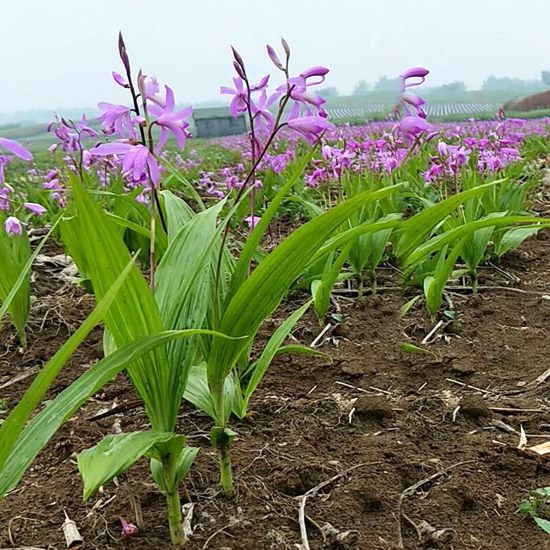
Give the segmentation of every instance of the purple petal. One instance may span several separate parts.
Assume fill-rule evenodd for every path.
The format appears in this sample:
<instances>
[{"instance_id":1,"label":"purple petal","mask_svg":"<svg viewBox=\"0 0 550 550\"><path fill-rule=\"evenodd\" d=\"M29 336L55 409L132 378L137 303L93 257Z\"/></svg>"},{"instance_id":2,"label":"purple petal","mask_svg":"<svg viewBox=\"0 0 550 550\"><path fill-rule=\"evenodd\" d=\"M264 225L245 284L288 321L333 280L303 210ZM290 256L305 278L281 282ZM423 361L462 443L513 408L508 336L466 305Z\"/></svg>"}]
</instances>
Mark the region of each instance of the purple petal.
<instances>
[{"instance_id":1,"label":"purple petal","mask_svg":"<svg viewBox=\"0 0 550 550\"><path fill-rule=\"evenodd\" d=\"M33 157L31 153L25 148L16 141L10 139L4 138L0 138L0 146L2 147L16 156L26 161L32 161Z\"/></svg>"}]
</instances>

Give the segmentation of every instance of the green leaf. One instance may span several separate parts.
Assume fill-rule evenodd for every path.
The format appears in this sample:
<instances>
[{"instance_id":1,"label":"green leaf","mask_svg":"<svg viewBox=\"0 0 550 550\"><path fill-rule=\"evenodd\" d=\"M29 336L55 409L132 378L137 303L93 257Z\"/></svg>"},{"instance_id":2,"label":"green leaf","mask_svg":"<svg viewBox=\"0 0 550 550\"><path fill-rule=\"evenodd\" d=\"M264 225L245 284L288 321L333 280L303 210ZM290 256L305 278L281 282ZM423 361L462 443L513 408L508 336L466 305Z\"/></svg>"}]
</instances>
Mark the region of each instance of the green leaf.
<instances>
[{"instance_id":1,"label":"green leaf","mask_svg":"<svg viewBox=\"0 0 550 550\"><path fill-rule=\"evenodd\" d=\"M456 263L458 257L464 245L464 238L455 245L445 260L446 247L442 249L440 260L433 276L426 277L424 281L424 292L426 299L426 304L429 312L433 315L437 312L441 304L444 290L447 283Z\"/></svg>"},{"instance_id":2,"label":"green leaf","mask_svg":"<svg viewBox=\"0 0 550 550\"><path fill-rule=\"evenodd\" d=\"M354 242L352 241L345 246L328 270L325 271L319 284L312 288L314 301L314 308L319 318L323 318L327 314L330 304L331 293L336 283L344 265L349 256L349 254Z\"/></svg>"},{"instance_id":3,"label":"green leaf","mask_svg":"<svg viewBox=\"0 0 550 550\"><path fill-rule=\"evenodd\" d=\"M117 350L94 365L52 400L47 402L45 406L32 420L18 436L20 430L5 427L17 408L12 412L0 430L0 453L10 454L0 469L0 497L13 489L35 457L67 419L71 417L87 399L99 391L102 387L130 364L157 347L162 346L173 339L193 336L206 333L213 334L212 331L191 329L179 331L166 331L144 337ZM18 406L29 401L32 397L32 385ZM8 437L16 438L14 445L9 445Z\"/></svg>"},{"instance_id":4,"label":"green leaf","mask_svg":"<svg viewBox=\"0 0 550 550\"><path fill-rule=\"evenodd\" d=\"M400 308L399 313L399 318L403 318L414 306L421 297L420 295L417 295L407 302Z\"/></svg>"},{"instance_id":5,"label":"green leaf","mask_svg":"<svg viewBox=\"0 0 550 550\"><path fill-rule=\"evenodd\" d=\"M373 192L365 192L345 201L318 217L308 222L296 230L264 258L247 279L242 282L227 305L217 328L224 334L239 335L247 334L252 338L265 318L274 311L284 295L306 267L313 259L335 229L359 208L366 204L380 199L392 193L396 185ZM220 386L221 382L232 369L245 344L229 345L214 338L209 358L208 369L209 383ZM335 239L331 241L335 248L345 240ZM331 251L325 246L326 252Z\"/></svg>"},{"instance_id":6,"label":"green leaf","mask_svg":"<svg viewBox=\"0 0 550 550\"><path fill-rule=\"evenodd\" d=\"M189 327L200 328L204 326L212 301L213 275L220 248L219 230L217 226L217 218L226 201L220 202L196 215L184 225L172 241L156 271L155 282L155 296L164 325L170 329L181 329ZM176 417L187 380L189 368L193 365L198 354L198 339L187 339L171 342L166 351L169 363L178 367L171 369L169 381L169 398L173 408L171 414Z\"/></svg>"},{"instance_id":7,"label":"green leaf","mask_svg":"<svg viewBox=\"0 0 550 550\"><path fill-rule=\"evenodd\" d=\"M4 465L23 427L55 378L72 354L88 335L91 331L104 317L134 265L132 259L120 274L114 283L84 322L47 363L45 367L40 371L21 400L11 412L0 428L0 472Z\"/></svg>"},{"instance_id":8,"label":"green leaf","mask_svg":"<svg viewBox=\"0 0 550 550\"><path fill-rule=\"evenodd\" d=\"M436 353L430 350L423 348L417 346L411 343L403 342L399 343L400 350L406 353L423 354L430 355L436 359L439 359Z\"/></svg>"},{"instance_id":9,"label":"green leaf","mask_svg":"<svg viewBox=\"0 0 550 550\"><path fill-rule=\"evenodd\" d=\"M259 385L274 357L279 351L282 344L294 327L311 305L312 301L310 300L290 315L277 329L266 344L262 353L258 360L252 365L248 374L249 379L244 392L244 408L238 412L238 417L243 418L246 414L248 405L250 398Z\"/></svg>"},{"instance_id":10,"label":"green leaf","mask_svg":"<svg viewBox=\"0 0 550 550\"><path fill-rule=\"evenodd\" d=\"M191 367L188 378L183 397L198 409L206 413L214 420L216 420L216 411L214 401L208 384L206 364L202 363ZM224 408L223 417L228 419L235 402L235 383L230 375L224 380Z\"/></svg>"},{"instance_id":11,"label":"green leaf","mask_svg":"<svg viewBox=\"0 0 550 550\"><path fill-rule=\"evenodd\" d=\"M315 147L313 147L302 159L284 185L273 199L250 235L247 240L242 250L231 281L231 286L228 293L227 300L230 300L240 287L246 278L250 263L258 247L263 236L267 230L271 221L278 212L281 204L292 188L301 178L305 168L312 158Z\"/></svg>"},{"instance_id":12,"label":"green leaf","mask_svg":"<svg viewBox=\"0 0 550 550\"><path fill-rule=\"evenodd\" d=\"M322 357L332 362L332 357L327 353L310 347L305 345L297 344L288 344L280 347L277 351L277 355L286 354L307 355L319 357Z\"/></svg>"},{"instance_id":13,"label":"green leaf","mask_svg":"<svg viewBox=\"0 0 550 550\"><path fill-rule=\"evenodd\" d=\"M421 244L432 231L435 226L440 223L458 207L469 199L484 194L495 186L506 180L498 180L482 185L478 186L449 197L415 215L404 222L398 231L398 238L395 253L397 257L407 257Z\"/></svg>"},{"instance_id":14,"label":"green leaf","mask_svg":"<svg viewBox=\"0 0 550 550\"><path fill-rule=\"evenodd\" d=\"M78 266L91 279L96 300L100 302L128 261L129 252L120 235L114 228L112 223L97 203L83 187L78 178L72 177L71 183L77 215L63 224L62 227L64 238L68 230L70 236L68 243L71 254ZM165 329L159 310L148 284L139 269L133 268L104 319L105 325L115 341L117 347L121 347L146 335L160 332ZM171 370L164 348L158 348L128 367L129 375L145 405L153 428L158 432L172 431L175 424L178 404L174 404L170 397L170 384Z\"/></svg>"},{"instance_id":15,"label":"green leaf","mask_svg":"<svg viewBox=\"0 0 550 550\"><path fill-rule=\"evenodd\" d=\"M550 535L550 521L542 518L535 517L534 520L537 525L545 532Z\"/></svg>"},{"instance_id":16,"label":"green leaf","mask_svg":"<svg viewBox=\"0 0 550 550\"><path fill-rule=\"evenodd\" d=\"M185 225L195 216L195 214L191 207L182 199L167 190L160 192L164 199L168 230L168 239L171 242Z\"/></svg>"},{"instance_id":17,"label":"green leaf","mask_svg":"<svg viewBox=\"0 0 550 550\"><path fill-rule=\"evenodd\" d=\"M432 238L423 244L419 246L407 256L405 257L404 262L405 267L411 266L433 252L440 249L447 244L455 242L465 236L469 235L475 231L482 228L492 226L498 227L503 226L511 226L515 224L528 224L532 227L534 223L538 229L550 225L550 219L522 216L507 216L503 217L486 217L479 220L461 225Z\"/></svg>"},{"instance_id":18,"label":"green leaf","mask_svg":"<svg viewBox=\"0 0 550 550\"><path fill-rule=\"evenodd\" d=\"M78 467L84 483L84 490L83 499L87 500L105 483L124 472L151 449L156 443L167 441L172 438L173 434L151 431L145 431L111 435L107 436L98 444L80 453L77 458Z\"/></svg>"},{"instance_id":19,"label":"green leaf","mask_svg":"<svg viewBox=\"0 0 550 550\"><path fill-rule=\"evenodd\" d=\"M189 471L200 449L186 446L185 444L186 440L184 436L174 434L170 440L156 444L148 453L151 458L151 471L154 479L160 489L167 493L172 493L176 491ZM163 458L166 462L167 466L163 465Z\"/></svg>"},{"instance_id":20,"label":"green leaf","mask_svg":"<svg viewBox=\"0 0 550 550\"><path fill-rule=\"evenodd\" d=\"M534 228L519 228L507 230L499 239L495 238L495 254L499 257L516 248L526 239L538 233L540 229L536 227Z\"/></svg>"},{"instance_id":21,"label":"green leaf","mask_svg":"<svg viewBox=\"0 0 550 550\"><path fill-rule=\"evenodd\" d=\"M14 262L3 239L12 238L6 235L0 237L0 260L2 267L2 277L0 277L0 299L2 303L0 310L0 320L9 310L22 340L24 342L24 331L27 320L30 305L29 284L32 265L45 244L59 223L61 216L60 214L54 221L51 228L40 242L31 255L28 240L25 234L25 242L23 251L24 257Z\"/></svg>"}]
</instances>

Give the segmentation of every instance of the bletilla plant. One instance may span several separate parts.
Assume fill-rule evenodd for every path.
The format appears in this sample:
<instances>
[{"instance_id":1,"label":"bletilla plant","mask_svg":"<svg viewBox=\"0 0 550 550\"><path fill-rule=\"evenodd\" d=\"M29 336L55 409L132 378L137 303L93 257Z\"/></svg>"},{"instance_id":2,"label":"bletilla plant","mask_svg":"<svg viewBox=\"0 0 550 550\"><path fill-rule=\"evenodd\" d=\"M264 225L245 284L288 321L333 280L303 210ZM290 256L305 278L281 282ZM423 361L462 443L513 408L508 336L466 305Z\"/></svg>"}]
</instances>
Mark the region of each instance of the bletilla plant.
<instances>
[{"instance_id":1,"label":"bletilla plant","mask_svg":"<svg viewBox=\"0 0 550 550\"><path fill-rule=\"evenodd\" d=\"M25 328L27 323L30 309L30 269L25 269L31 257L31 250L25 225L25 221L30 217L43 215L46 210L42 205L28 200L24 193L7 183L5 177L4 167L10 163L14 156L27 162L33 161L32 154L16 141L5 138L0 138L0 148L10 153L12 156L0 155L0 264L2 268L2 273L0 277L0 304L2 304L0 315L0 321L6 312L9 313L11 321L17 330L22 347L26 346ZM10 298L10 293L16 288L16 292Z\"/></svg>"}]
</instances>

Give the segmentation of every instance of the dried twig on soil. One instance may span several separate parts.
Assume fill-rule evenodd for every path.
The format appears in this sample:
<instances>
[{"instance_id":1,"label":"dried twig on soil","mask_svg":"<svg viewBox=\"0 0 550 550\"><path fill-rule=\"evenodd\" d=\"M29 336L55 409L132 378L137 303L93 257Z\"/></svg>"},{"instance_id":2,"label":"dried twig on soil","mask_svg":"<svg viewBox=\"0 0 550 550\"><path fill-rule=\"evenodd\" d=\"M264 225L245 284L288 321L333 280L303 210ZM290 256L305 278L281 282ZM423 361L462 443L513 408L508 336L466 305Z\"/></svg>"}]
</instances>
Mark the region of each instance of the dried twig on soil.
<instances>
[{"instance_id":1,"label":"dried twig on soil","mask_svg":"<svg viewBox=\"0 0 550 550\"><path fill-rule=\"evenodd\" d=\"M384 394L388 395L392 395L393 394L389 391L385 390L372 386L367 386L371 391L369 391L363 388L345 383L344 382L336 381L335 383L338 385L361 392L366 393L371 393L372 391Z\"/></svg>"},{"instance_id":2,"label":"dried twig on soil","mask_svg":"<svg viewBox=\"0 0 550 550\"><path fill-rule=\"evenodd\" d=\"M329 322L312 342L310 345L311 348L319 347L321 345L320 343L324 336L336 327L330 323Z\"/></svg>"},{"instance_id":3,"label":"dried twig on soil","mask_svg":"<svg viewBox=\"0 0 550 550\"><path fill-rule=\"evenodd\" d=\"M497 412L504 414L529 413L541 413L546 411L540 408L523 408L501 407L488 407L488 409L492 411Z\"/></svg>"},{"instance_id":4,"label":"dried twig on soil","mask_svg":"<svg viewBox=\"0 0 550 550\"><path fill-rule=\"evenodd\" d=\"M224 526L217 530L211 535L209 537L205 542L202 547L202 550L205 550L209 545L212 540L219 534L223 532L223 533L231 538L234 538L234 536L227 532L225 530L239 522L233 521L232 522Z\"/></svg>"},{"instance_id":5,"label":"dried twig on soil","mask_svg":"<svg viewBox=\"0 0 550 550\"><path fill-rule=\"evenodd\" d=\"M435 335L436 332L443 326L445 322L442 320L440 320L425 337L420 344L424 345L429 343L431 338Z\"/></svg>"},{"instance_id":6,"label":"dried twig on soil","mask_svg":"<svg viewBox=\"0 0 550 550\"><path fill-rule=\"evenodd\" d=\"M475 386L471 385L452 379L447 378L446 381L459 385L463 387L466 387L485 394L489 394L493 393L492 391L483 389Z\"/></svg>"},{"instance_id":7,"label":"dried twig on soil","mask_svg":"<svg viewBox=\"0 0 550 550\"><path fill-rule=\"evenodd\" d=\"M446 474L451 470L466 464L472 463L476 462L473 460L469 460L454 464L442 470L441 470L430 476L421 480L407 488L401 493L398 504L398 548L404 548L404 545L402 533L403 502L406 497L411 496L420 488Z\"/></svg>"},{"instance_id":8,"label":"dried twig on soil","mask_svg":"<svg viewBox=\"0 0 550 550\"><path fill-rule=\"evenodd\" d=\"M40 366L35 366L30 368L24 372L12 378L6 382L0 385L0 391L11 386L32 376L40 370Z\"/></svg>"},{"instance_id":9,"label":"dried twig on soil","mask_svg":"<svg viewBox=\"0 0 550 550\"><path fill-rule=\"evenodd\" d=\"M309 497L315 496L321 489L331 484L341 478L345 476L352 471L361 467L377 465L381 463L379 462L362 463L349 468L312 488L302 495L295 498L300 500L298 519L300 527L301 538L302 542L299 546L300 550L310 550L310 549L305 522L306 517L305 512L305 507L308 496Z\"/></svg>"},{"instance_id":10,"label":"dried twig on soil","mask_svg":"<svg viewBox=\"0 0 550 550\"><path fill-rule=\"evenodd\" d=\"M87 420L92 421L97 421L119 413L126 412L142 406L142 401L134 401L132 402L119 404L112 408L106 411L100 412L94 415L87 418Z\"/></svg>"},{"instance_id":11,"label":"dried twig on soil","mask_svg":"<svg viewBox=\"0 0 550 550\"><path fill-rule=\"evenodd\" d=\"M533 381L530 385L532 386L532 385L536 386L541 384L545 382L550 376L550 368L548 368L548 369Z\"/></svg>"}]
</instances>

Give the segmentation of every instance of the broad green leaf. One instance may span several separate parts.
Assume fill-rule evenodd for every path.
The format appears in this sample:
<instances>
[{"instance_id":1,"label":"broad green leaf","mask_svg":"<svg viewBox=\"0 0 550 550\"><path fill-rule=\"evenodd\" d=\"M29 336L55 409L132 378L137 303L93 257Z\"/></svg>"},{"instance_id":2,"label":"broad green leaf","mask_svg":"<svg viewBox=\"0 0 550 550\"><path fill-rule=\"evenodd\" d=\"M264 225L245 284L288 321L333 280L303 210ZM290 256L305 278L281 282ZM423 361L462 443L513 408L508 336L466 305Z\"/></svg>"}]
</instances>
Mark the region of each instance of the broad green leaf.
<instances>
[{"instance_id":1,"label":"broad green leaf","mask_svg":"<svg viewBox=\"0 0 550 550\"><path fill-rule=\"evenodd\" d=\"M164 199L167 220L168 232L168 239L171 242L185 225L195 216L195 214L189 205L182 199L167 190L160 192Z\"/></svg>"},{"instance_id":2,"label":"broad green leaf","mask_svg":"<svg viewBox=\"0 0 550 550\"><path fill-rule=\"evenodd\" d=\"M424 291L428 310L433 316L437 312L441 304L444 290L456 263L458 257L464 245L464 239L462 239L453 248L445 260L446 247L442 250L441 260L436 268L434 275L426 278L424 282Z\"/></svg>"},{"instance_id":3,"label":"broad green leaf","mask_svg":"<svg viewBox=\"0 0 550 550\"><path fill-rule=\"evenodd\" d=\"M113 379L116 375L145 354L175 338L190 337L212 331L191 329L179 331L167 331L157 334L148 335L117 350L91 367L73 383L52 400L47 402L44 407L21 432L12 422L11 427L5 428L16 408L0 428L0 454L5 453L10 455L0 468L0 497L13 489L33 460L55 433L80 407L87 399L99 391L105 384ZM30 387L20 404L32 398ZM9 445L8 437L15 439L15 444Z\"/></svg>"},{"instance_id":4,"label":"broad green leaf","mask_svg":"<svg viewBox=\"0 0 550 550\"><path fill-rule=\"evenodd\" d=\"M407 256L405 257L404 262L405 267L411 266L429 254L440 249L447 244L455 242L463 237L468 235L477 230L486 227L493 226L497 227L506 226L511 226L517 224L524 224L532 228L534 223L538 229L550 225L550 219L533 217L519 216L506 216L497 218L485 218L459 226L444 233L432 238L425 243L419 246Z\"/></svg>"},{"instance_id":5,"label":"broad green leaf","mask_svg":"<svg viewBox=\"0 0 550 550\"><path fill-rule=\"evenodd\" d=\"M307 355L325 358L332 363L332 357L327 353L310 347L305 345L299 344L288 344L280 347L277 351L277 355L286 354Z\"/></svg>"},{"instance_id":6,"label":"broad green leaf","mask_svg":"<svg viewBox=\"0 0 550 550\"><path fill-rule=\"evenodd\" d=\"M499 257L516 248L526 239L538 233L539 228L518 228L505 231L503 235L499 239L495 238L495 254Z\"/></svg>"},{"instance_id":7,"label":"broad green leaf","mask_svg":"<svg viewBox=\"0 0 550 550\"><path fill-rule=\"evenodd\" d=\"M134 265L132 259L122 271L111 287L84 322L48 362L38 374L25 394L0 427L0 472L4 465L23 427L55 378L72 354L88 335L95 326L104 318Z\"/></svg>"},{"instance_id":8,"label":"broad green leaf","mask_svg":"<svg viewBox=\"0 0 550 550\"><path fill-rule=\"evenodd\" d=\"M245 279L252 259L258 247L263 236L267 230L271 221L277 213L281 204L292 188L302 177L304 169L310 161L313 155L314 146L302 159L295 169L293 173L271 202L258 223L247 240L242 250L231 281L231 286L226 299L230 300L240 287Z\"/></svg>"},{"instance_id":9,"label":"broad green leaf","mask_svg":"<svg viewBox=\"0 0 550 550\"><path fill-rule=\"evenodd\" d=\"M401 318L405 316L414 306L421 297L420 295L417 295L407 302L400 308L399 313L399 317Z\"/></svg>"},{"instance_id":10,"label":"broad green leaf","mask_svg":"<svg viewBox=\"0 0 550 550\"><path fill-rule=\"evenodd\" d=\"M100 443L78 454L77 459L78 468L82 477L84 485L83 497L85 501L98 491L100 486L124 472L151 449L156 443L167 441L172 438L173 434L149 430L139 432L125 433L106 436Z\"/></svg>"},{"instance_id":11,"label":"broad green leaf","mask_svg":"<svg viewBox=\"0 0 550 550\"><path fill-rule=\"evenodd\" d=\"M266 256L245 281L241 284L227 304L219 323L215 328L225 334L236 336L248 335L249 339L253 338L262 322L274 311L295 280L301 275L307 265L313 260L316 253L334 231L339 226L357 210L367 203L378 200L392 193L396 187L392 186L378 191L362 193L342 203L315 219L308 222L295 231ZM222 401L224 380L233 368L238 358L249 342L229 345L214 336L208 359L208 380L210 389L216 397L216 405L219 425L223 425L223 413L225 407Z\"/></svg>"},{"instance_id":12,"label":"broad green leaf","mask_svg":"<svg viewBox=\"0 0 550 550\"><path fill-rule=\"evenodd\" d=\"M62 225L63 232L69 229L70 238L68 244L73 257L92 282L96 300L100 301L128 261L129 253L127 248L118 232L114 230L112 223L94 199L86 191L75 176L71 181L76 215ZM105 318L105 326L111 334L117 346L121 347L144 336L160 332L165 329L160 313L150 288L139 270L135 267L130 273L119 294L114 300ZM174 410L174 405L170 399L170 384L171 370L164 348L157 348L128 367L128 372L136 389L144 402L153 428L157 431L172 431L176 420Z\"/></svg>"},{"instance_id":13,"label":"broad green leaf","mask_svg":"<svg viewBox=\"0 0 550 550\"><path fill-rule=\"evenodd\" d=\"M176 492L190 469L200 449L186 446L186 437L174 434L170 440L156 444L156 446L150 449L149 454L151 457L151 471L154 479L160 489L167 493L171 493ZM162 461L164 457L168 462L168 468L164 467Z\"/></svg>"},{"instance_id":14,"label":"broad green leaf","mask_svg":"<svg viewBox=\"0 0 550 550\"><path fill-rule=\"evenodd\" d=\"M336 283L344 265L349 256L350 251L354 243L352 241L343 248L328 270L324 273L319 285L316 285L315 291L313 294L315 310L319 318L323 318L327 314L330 304L330 299L333 288Z\"/></svg>"},{"instance_id":15,"label":"broad green leaf","mask_svg":"<svg viewBox=\"0 0 550 550\"><path fill-rule=\"evenodd\" d=\"M398 239L395 254L399 257L406 257L422 243L429 235L435 226L443 220L454 211L457 207L465 202L469 199L483 194L505 180L497 180L462 192L451 196L436 204L422 211L404 222L398 230Z\"/></svg>"},{"instance_id":16,"label":"broad green leaf","mask_svg":"<svg viewBox=\"0 0 550 550\"><path fill-rule=\"evenodd\" d=\"M195 406L195 407L209 415L214 420L216 420L216 411L213 399L208 383L206 366L205 362L201 364L191 367L184 393L184 398ZM224 405L225 409L223 415L224 418L228 418L231 412L235 399L235 383L230 375L224 380Z\"/></svg>"},{"instance_id":17,"label":"broad green leaf","mask_svg":"<svg viewBox=\"0 0 550 550\"><path fill-rule=\"evenodd\" d=\"M155 296L164 325L168 329L203 328L212 301L213 275L220 248L219 230L217 226L217 219L226 201L220 202L196 215L182 227L171 243L156 271L155 282ZM173 405L173 417L177 414L187 380L188 370L195 362L198 351L198 339L177 340L168 345L166 351L169 363L177 368L171 368L169 383L170 400Z\"/></svg>"}]
</instances>

